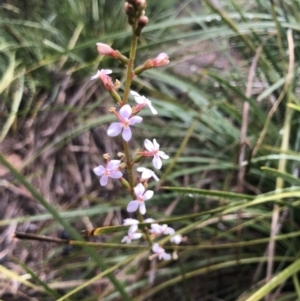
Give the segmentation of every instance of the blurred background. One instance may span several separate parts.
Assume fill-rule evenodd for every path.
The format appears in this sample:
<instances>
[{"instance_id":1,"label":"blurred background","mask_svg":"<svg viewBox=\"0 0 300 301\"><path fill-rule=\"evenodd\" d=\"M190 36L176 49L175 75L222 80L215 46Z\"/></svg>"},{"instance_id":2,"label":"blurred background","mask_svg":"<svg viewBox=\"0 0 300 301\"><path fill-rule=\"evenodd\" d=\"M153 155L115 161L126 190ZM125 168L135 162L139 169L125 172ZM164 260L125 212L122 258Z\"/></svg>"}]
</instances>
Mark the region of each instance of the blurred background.
<instances>
[{"instance_id":1,"label":"blurred background","mask_svg":"<svg viewBox=\"0 0 300 301\"><path fill-rule=\"evenodd\" d=\"M178 250L179 260L168 262L149 262L147 244L141 249L129 249L114 246L94 248L134 300L226 300L300 300L299 268L299 198L300 194L299 165L299 107L300 4L299 0L215 0L148 0L147 14L149 21L139 41L136 66L164 51L170 56L170 65L147 71L134 79L132 89L149 98L160 114L153 116L149 110L143 110L144 123L134 128L134 138L131 144L133 154L136 148L142 149L144 138L156 139L170 158L158 173L163 185L173 188L159 190L147 205L147 216L158 220L169 219L168 224L181 232L187 239ZM128 215L126 205L130 199L118 181L109 181L108 186L102 187L91 169L104 163L102 155L109 152L113 158L120 150L121 138L108 139L106 129L115 117L107 111L114 103L100 81L89 81L98 69L113 69L112 79L121 81L120 95L123 90L126 69L117 61L97 54L95 42L107 43L125 55L129 53L131 32L123 10L124 0L93 0L43 1L1 0L0 5L0 295L1 300L123 300L106 277L96 277L102 272L96 262L82 248L51 243L14 239L15 231L69 239L71 235L24 183L36 189L51 206L78 231L105 226L120 225ZM125 231L88 238L89 241L120 244ZM151 161L145 161L142 166L151 166ZM260 288L263 293L254 296Z\"/></svg>"}]
</instances>

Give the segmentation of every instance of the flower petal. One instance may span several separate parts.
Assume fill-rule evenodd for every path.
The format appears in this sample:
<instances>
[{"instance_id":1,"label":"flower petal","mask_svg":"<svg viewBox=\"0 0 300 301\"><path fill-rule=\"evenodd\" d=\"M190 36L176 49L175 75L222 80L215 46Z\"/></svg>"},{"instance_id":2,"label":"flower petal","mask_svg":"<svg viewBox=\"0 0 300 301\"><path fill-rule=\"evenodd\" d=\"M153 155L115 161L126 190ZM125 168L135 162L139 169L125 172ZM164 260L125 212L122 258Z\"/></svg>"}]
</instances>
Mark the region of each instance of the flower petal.
<instances>
[{"instance_id":1,"label":"flower petal","mask_svg":"<svg viewBox=\"0 0 300 301\"><path fill-rule=\"evenodd\" d=\"M144 215L146 212L146 207L144 202L140 202L139 210L142 215Z\"/></svg>"},{"instance_id":2,"label":"flower petal","mask_svg":"<svg viewBox=\"0 0 300 301\"><path fill-rule=\"evenodd\" d=\"M136 224L134 224L130 226L128 230L128 234L132 234L136 232L138 229L138 225Z\"/></svg>"},{"instance_id":3,"label":"flower petal","mask_svg":"<svg viewBox=\"0 0 300 301\"><path fill-rule=\"evenodd\" d=\"M135 116L129 119L129 124L132 125L136 124L137 123L141 123L143 119L143 118L139 116Z\"/></svg>"},{"instance_id":4,"label":"flower petal","mask_svg":"<svg viewBox=\"0 0 300 301\"><path fill-rule=\"evenodd\" d=\"M108 75L106 74L111 74L112 72L112 70L108 69L101 69L101 71L100 72L105 74Z\"/></svg>"},{"instance_id":5,"label":"flower petal","mask_svg":"<svg viewBox=\"0 0 300 301\"><path fill-rule=\"evenodd\" d=\"M122 137L126 142L130 141L131 137L132 137L132 133L130 127L126 127L128 128L124 128L122 133Z\"/></svg>"},{"instance_id":6,"label":"flower petal","mask_svg":"<svg viewBox=\"0 0 300 301\"><path fill-rule=\"evenodd\" d=\"M110 160L107 165L107 168L109 171L118 169L120 165L121 161L119 160Z\"/></svg>"},{"instance_id":7,"label":"flower petal","mask_svg":"<svg viewBox=\"0 0 300 301\"><path fill-rule=\"evenodd\" d=\"M154 147L155 150L159 150L160 146L157 142L156 139L153 139L153 143Z\"/></svg>"},{"instance_id":8,"label":"flower petal","mask_svg":"<svg viewBox=\"0 0 300 301\"><path fill-rule=\"evenodd\" d=\"M163 258L162 259L166 260L170 260L171 259L171 255L166 253L161 254L163 255L158 257L161 259L161 257Z\"/></svg>"},{"instance_id":9,"label":"flower petal","mask_svg":"<svg viewBox=\"0 0 300 301\"><path fill-rule=\"evenodd\" d=\"M128 105L125 105L121 108L119 112L120 116L124 119L128 119L131 115L132 114L132 110L130 106L131 105L126 104Z\"/></svg>"},{"instance_id":10,"label":"flower petal","mask_svg":"<svg viewBox=\"0 0 300 301\"><path fill-rule=\"evenodd\" d=\"M131 92L130 90L131 95L139 97L141 96L136 92L131 90Z\"/></svg>"},{"instance_id":11,"label":"flower petal","mask_svg":"<svg viewBox=\"0 0 300 301\"><path fill-rule=\"evenodd\" d=\"M104 174L100 179L100 185L102 186L106 186L108 181L108 176Z\"/></svg>"},{"instance_id":12,"label":"flower petal","mask_svg":"<svg viewBox=\"0 0 300 301\"><path fill-rule=\"evenodd\" d=\"M162 162L159 156L157 155L156 154L153 158L152 162L154 167L157 169L161 169L162 165Z\"/></svg>"},{"instance_id":13,"label":"flower petal","mask_svg":"<svg viewBox=\"0 0 300 301\"><path fill-rule=\"evenodd\" d=\"M114 137L120 134L123 128L121 123L115 122L113 123L112 123L109 127L107 131L107 135L111 137Z\"/></svg>"},{"instance_id":14,"label":"flower petal","mask_svg":"<svg viewBox=\"0 0 300 301\"><path fill-rule=\"evenodd\" d=\"M154 243L152 247L152 251L155 253L158 253L156 252L160 251L160 249L162 249L159 245L158 243Z\"/></svg>"},{"instance_id":15,"label":"flower petal","mask_svg":"<svg viewBox=\"0 0 300 301\"><path fill-rule=\"evenodd\" d=\"M124 236L122 240L121 239L121 243L130 243L131 241L131 240L128 236Z\"/></svg>"},{"instance_id":16,"label":"flower petal","mask_svg":"<svg viewBox=\"0 0 300 301\"><path fill-rule=\"evenodd\" d=\"M100 71L98 70L96 74L91 77L90 80L94 80L98 78L99 78Z\"/></svg>"},{"instance_id":17,"label":"flower petal","mask_svg":"<svg viewBox=\"0 0 300 301\"><path fill-rule=\"evenodd\" d=\"M180 234L178 234L174 236L169 240L173 243L178 244L180 244L182 241L182 235Z\"/></svg>"},{"instance_id":18,"label":"flower petal","mask_svg":"<svg viewBox=\"0 0 300 301\"><path fill-rule=\"evenodd\" d=\"M134 212L138 209L139 205L139 202L137 201L130 201L128 205L127 206L127 211L130 212Z\"/></svg>"},{"instance_id":19,"label":"flower petal","mask_svg":"<svg viewBox=\"0 0 300 301\"><path fill-rule=\"evenodd\" d=\"M101 165L98 166L93 169L93 172L98 176L102 176L104 174L105 170L105 168Z\"/></svg>"},{"instance_id":20,"label":"flower petal","mask_svg":"<svg viewBox=\"0 0 300 301\"><path fill-rule=\"evenodd\" d=\"M128 225L139 224L139 221L135 219L131 218L128 218L123 220L123 225Z\"/></svg>"},{"instance_id":21,"label":"flower petal","mask_svg":"<svg viewBox=\"0 0 300 301\"><path fill-rule=\"evenodd\" d=\"M169 159L169 156L164 153L166 152L160 151L159 150L158 154L161 158L165 159Z\"/></svg>"},{"instance_id":22,"label":"flower petal","mask_svg":"<svg viewBox=\"0 0 300 301\"><path fill-rule=\"evenodd\" d=\"M148 104L148 106L152 113L153 114L155 115L158 114L157 110L153 107L151 101L149 101Z\"/></svg>"},{"instance_id":23,"label":"flower petal","mask_svg":"<svg viewBox=\"0 0 300 301\"><path fill-rule=\"evenodd\" d=\"M112 171L109 175L109 177L114 179L118 179L122 178L123 175L121 171Z\"/></svg>"},{"instance_id":24,"label":"flower petal","mask_svg":"<svg viewBox=\"0 0 300 301\"><path fill-rule=\"evenodd\" d=\"M142 237L142 233L135 233L133 234L131 239L134 240L140 239Z\"/></svg>"},{"instance_id":25,"label":"flower petal","mask_svg":"<svg viewBox=\"0 0 300 301\"><path fill-rule=\"evenodd\" d=\"M145 148L149 151L154 151L155 149L153 144L149 139L145 139L144 144Z\"/></svg>"},{"instance_id":26,"label":"flower petal","mask_svg":"<svg viewBox=\"0 0 300 301\"><path fill-rule=\"evenodd\" d=\"M138 185L134 187L134 191L136 196L139 197L137 196L142 196L145 190L145 188L143 184L141 183L138 184Z\"/></svg>"},{"instance_id":27,"label":"flower petal","mask_svg":"<svg viewBox=\"0 0 300 301\"><path fill-rule=\"evenodd\" d=\"M152 198L154 194L154 191L150 190L147 190L144 194L144 201L145 201Z\"/></svg>"}]
</instances>

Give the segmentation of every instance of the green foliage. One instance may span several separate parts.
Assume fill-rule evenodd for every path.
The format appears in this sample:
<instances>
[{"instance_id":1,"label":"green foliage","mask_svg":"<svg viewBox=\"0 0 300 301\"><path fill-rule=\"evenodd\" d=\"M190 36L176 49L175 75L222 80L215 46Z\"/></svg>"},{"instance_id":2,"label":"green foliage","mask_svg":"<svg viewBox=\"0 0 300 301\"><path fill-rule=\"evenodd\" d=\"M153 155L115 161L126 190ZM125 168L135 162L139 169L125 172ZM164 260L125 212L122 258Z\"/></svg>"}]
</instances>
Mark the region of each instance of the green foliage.
<instances>
[{"instance_id":1,"label":"green foliage","mask_svg":"<svg viewBox=\"0 0 300 301\"><path fill-rule=\"evenodd\" d=\"M144 137L156 138L170 158L160 175L162 187L151 201L150 216L173 225L188 240L178 248L179 261L158 262L159 273L152 273L148 258L150 248L146 245L130 248L120 244L123 230L103 234L93 245L80 241L69 249L52 244L42 248L40 242L18 242L18 247L3 245L9 254L0 265L1 273L23 285L22 290L41 300L117 300L121 293L123 300L168 300L172 294L174 300L262 300L265 296L278 300L300 300L299 271L299 145L299 14L299 1L218 1L219 7L212 1L149 1L147 12L150 20L140 40L137 60L138 64L160 52L168 53L172 62L167 68L148 71L134 79L134 89L151 99L161 117L150 118L137 129L134 144L141 149ZM0 89L1 121L0 125L1 163L9 169L15 180L5 173L0 192L2 201L0 226L13 227L18 222L18 229L25 231L29 222L38 234L54 236L63 228L78 240L80 231L91 225L95 227L121 224L128 199L117 184L116 189L100 190L97 180L91 173L91 169L102 162L102 153L118 151L118 145L105 136L106 125L114 119L107 111L113 104L103 87L88 80L99 69L113 68L113 79L124 80L123 70L118 62L99 56L95 48L96 41L107 43L127 55L130 43L130 32L123 9L123 1L98 0L40 1L20 1L6 1L0 8ZM20 258L20 250L32 250L35 245L36 251L22 263L12 257ZM22 162L18 172L8 161L13 152ZM17 211L7 214L12 199ZM160 242L171 250L167 239L163 237ZM103 277L109 277L114 286L108 286ZM49 273L42 271L41 265L46 265ZM22 278L21 266L28 277ZM153 274L154 282L148 283Z\"/></svg>"}]
</instances>

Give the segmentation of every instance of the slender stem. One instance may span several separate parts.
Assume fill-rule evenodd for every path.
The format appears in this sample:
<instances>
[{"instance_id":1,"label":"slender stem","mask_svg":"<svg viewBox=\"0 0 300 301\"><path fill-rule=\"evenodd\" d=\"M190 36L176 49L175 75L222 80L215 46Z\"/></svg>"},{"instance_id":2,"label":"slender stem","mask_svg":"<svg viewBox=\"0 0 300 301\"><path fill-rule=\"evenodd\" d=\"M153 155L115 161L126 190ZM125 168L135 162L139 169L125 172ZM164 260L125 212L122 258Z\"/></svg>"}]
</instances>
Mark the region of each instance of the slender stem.
<instances>
[{"instance_id":1,"label":"slender stem","mask_svg":"<svg viewBox=\"0 0 300 301\"><path fill-rule=\"evenodd\" d=\"M128 102L128 98L131 84L135 57L137 46L138 38L135 34L136 25L135 25L133 26L132 27L132 38L131 42L130 55L127 67L126 79L125 84L123 99L123 104L127 104Z\"/></svg>"},{"instance_id":2,"label":"slender stem","mask_svg":"<svg viewBox=\"0 0 300 301\"><path fill-rule=\"evenodd\" d=\"M130 190L130 194L133 196L131 197L135 197L133 189L134 185L134 181L133 168L130 154L128 142L127 143L124 139L123 141L123 145L124 153L126 158L127 168L129 180Z\"/></svg>"},{"instance_id":3,"label":"slender stem","mask_svg":"<svg viewBox=\"0 0 300 301\"><path fill-rule=\"evenodd\" d=\"M125 85L124 93L123 98L123 104L127 104L128 102L128 98L131 85L132 81L132 75L135 57L136 53L138 38L135 34L136 25L132 25L132 35L130 53L127 69ZM134 177L133 173L132 162L129 149L129 146L127 142L123 140L123 146L126 159L127 167L128 174L131 193L132 197L134 197L134 193L133 189L134 185Z\"/></svg>"}]
</instances>

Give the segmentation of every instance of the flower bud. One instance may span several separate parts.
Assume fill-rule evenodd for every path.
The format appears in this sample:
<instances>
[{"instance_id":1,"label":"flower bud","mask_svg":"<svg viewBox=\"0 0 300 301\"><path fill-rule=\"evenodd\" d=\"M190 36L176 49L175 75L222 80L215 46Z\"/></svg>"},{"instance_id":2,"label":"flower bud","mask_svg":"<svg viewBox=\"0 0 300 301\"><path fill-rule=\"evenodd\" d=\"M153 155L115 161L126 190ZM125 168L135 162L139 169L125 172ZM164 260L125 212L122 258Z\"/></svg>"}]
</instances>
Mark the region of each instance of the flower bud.
<instances>
[{"instance_id":1,"label":"flower bud","mask_svg":"<svg viewBox=\"0 0 300 301\"><path fill-rule=\"evenodd\" d=\"M150 61L152 65L152 67L156 67L163 66L169 64L169 58L167 54L165 53L161 53L154 59L150 60Z\"/></svg>"},{"instance_id":2,"label":"flower bud","mask_svg":"<svg viewBox=\"0 0 300 301\"><path fill-rule=\"evenodd\" d=\"M140 9L144 10L145 9L147 5L146 0L136 0L135 2L138 9Z\"/></svg>"},{"instance_id":3,"label":"flower bud","mask_svg":"<svg viewBox=\"0 0 300 301\"><path fill-rule=\"evenodd\" d=\"M143 29L147 24L149 20L147 17L148 16L142 15L138 20L137 27L135 31L135 35L138 36L140 36L141 32Z\"/></svg>"},{"instance_id":4,"label":"flower bud","mask_svg":"<svg viewBox=\"0 0 300 301\"><path fill-rule=\"evenodd\" d=\"M100 55L105 55L113 57L116 57L116 51L109 46L109 45L102 43L96 43L97 46L97 50Z\"/></svg>"},{"instance_id":5,"label":"flower bud","mask_svg":"<svg viewBox=\"0 0 300 301\"><path fill-rule=\"evenodd\" d=\"M148 24L149 20L147 16L144 15L140 17L138 21L138 27L144 28L147 24Z\"/></svg>"}]
</instances>

